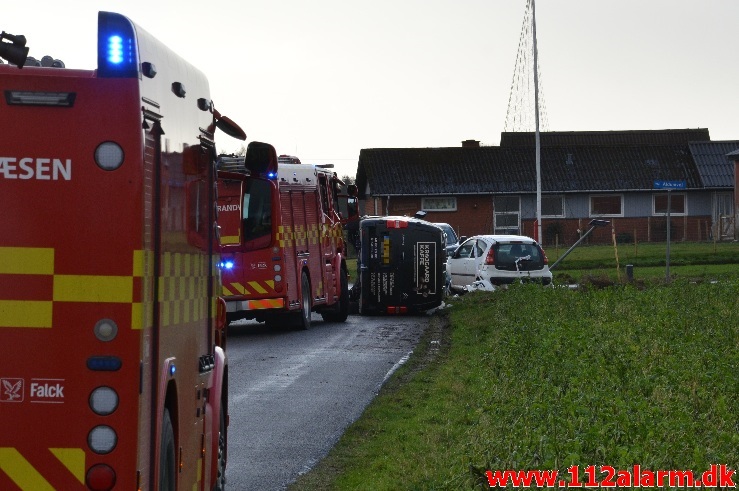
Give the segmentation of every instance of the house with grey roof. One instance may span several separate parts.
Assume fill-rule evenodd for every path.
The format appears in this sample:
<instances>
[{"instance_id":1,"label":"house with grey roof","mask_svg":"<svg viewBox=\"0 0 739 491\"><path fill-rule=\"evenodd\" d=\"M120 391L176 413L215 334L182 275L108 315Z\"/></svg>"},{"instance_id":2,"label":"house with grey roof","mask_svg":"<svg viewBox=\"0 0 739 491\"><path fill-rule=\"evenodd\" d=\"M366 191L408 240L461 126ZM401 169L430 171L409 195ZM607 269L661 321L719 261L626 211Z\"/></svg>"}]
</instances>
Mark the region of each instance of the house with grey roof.
<instances>
[{"instance_id":1,"label":"house with grey roof","mask_svg":"<svg viewBox=\"0 0 739 491\"><path fill-rule=\"evenodd\" d=\"M668 200L670 204L670 227L672 240L735 239L735 180L734 163L728 155L739 150L739 141L711 141L707 129L676 130L547 132L540 134L541 152L542 242L546 244L568 244L574 242L594 218L609 220L611 226L593 231L590 242L610 242L614 237L621 242L666 240ZM537 180L536 174L535 137L534 133L502 133L499 146L481 146L474 140L464 141L461 147L433 148L382 148L361 150L356 178L364 213L372 215L411 215L420 209L427 212L426 220L449 223L463 236L487 233L513 233L535 236ZM682 182L685 188L666 191L654 188L657 181Z\"/></svg>"}]
</instances>

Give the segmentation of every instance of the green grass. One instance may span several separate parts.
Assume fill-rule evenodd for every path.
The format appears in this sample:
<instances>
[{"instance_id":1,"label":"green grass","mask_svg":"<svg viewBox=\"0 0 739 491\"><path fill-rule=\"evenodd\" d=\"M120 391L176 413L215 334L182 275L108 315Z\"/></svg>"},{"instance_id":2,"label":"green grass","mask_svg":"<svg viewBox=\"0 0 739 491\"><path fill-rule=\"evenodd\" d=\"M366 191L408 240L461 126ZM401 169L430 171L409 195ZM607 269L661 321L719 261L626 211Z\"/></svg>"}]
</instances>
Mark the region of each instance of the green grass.
<instances>
[{"instance_id":1,"label":"green grass","mask_svg":"<svg viewBox=\"0 0 739 491\"><path fill-rule=\"evenodd\" d=\"M667 285L659 284L640 289L630 286L575 289L520 285L490 293L478 292L450 300L446 314L436 316L409 363L404 366L316 469L301 478L291 489L382 490L446 490L487 488L485 470L567 469L571 465L592 465L608 465L629 470L635 463L649 469L690 469L701 473L711 464L727 464L736 470L739 460L739 280L693 283L681 278Z\"/></svg>"},{"instance_id":2,"label":"green grass","mask_svg":"<svg viewBox=\"0 0 739 491\"><path fill-rule=\"evenodd\" d=\"M559 263L553 271L555 281L562 283L579 282L584 277L605 276L613 280L624 280L626 276L626 265L633 265L634 277L645 280L666 279L666 243L644 243L640 244L618 244L617 247L610 246L580 246L576 248ZM670 278L701 278L710 279L726 277L739 277L739 242L672 242L670 246ZM566 253L567 248L549 246L546 250L550 266Z\"/></svg>"}]
</instances>

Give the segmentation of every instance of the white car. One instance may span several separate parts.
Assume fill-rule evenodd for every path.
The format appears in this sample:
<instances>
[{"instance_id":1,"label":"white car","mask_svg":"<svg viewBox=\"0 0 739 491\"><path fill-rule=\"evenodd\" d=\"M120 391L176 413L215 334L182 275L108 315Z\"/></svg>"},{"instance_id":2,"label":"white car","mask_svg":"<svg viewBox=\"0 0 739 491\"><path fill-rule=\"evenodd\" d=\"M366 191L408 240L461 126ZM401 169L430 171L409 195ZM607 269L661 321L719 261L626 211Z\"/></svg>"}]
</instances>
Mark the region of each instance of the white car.
<instances>
[{"instance_id":1,"label":"white car","mask_svg":"<svg viewBox=\"0 0 739 491\"><path fill-rule=\"evenodd\" d=\"M552 274L548 266L548 260L541 246L533 238L516 235L477 235L465 240L447 260L447 271L451 277L450 290L455 291L468 291L474 289L494 290L498 286L512 283L516 281L536 281L548 286L552 281Z\"/></svg>"}]
</instances>

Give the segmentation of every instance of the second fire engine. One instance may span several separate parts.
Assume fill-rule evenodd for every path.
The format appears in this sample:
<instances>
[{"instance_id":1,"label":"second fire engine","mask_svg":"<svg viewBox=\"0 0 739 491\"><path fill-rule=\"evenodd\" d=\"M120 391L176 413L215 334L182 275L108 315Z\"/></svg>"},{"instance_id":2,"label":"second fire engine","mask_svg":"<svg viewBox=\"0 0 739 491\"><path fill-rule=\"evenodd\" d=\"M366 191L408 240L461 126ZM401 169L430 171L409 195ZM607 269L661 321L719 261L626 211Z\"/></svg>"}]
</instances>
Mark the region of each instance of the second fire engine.
<instances>
[{"instance_id":1,"label":"second fire engine","mask_svg":"<svg viewBox=\"0 0 739 491\"><path fill-rule=\"evenodd\" d=\"M342 322L349 316L348 270L346 264L342 222L350 218L342 216L340 204L346 201L345 187L332 171L323 166L301 164L298 158L277 155L273 147L267 143L250 142L245 157L221 156L218 173L218 206L222 263L222 297L226 302L228 320L255 319L271 325L291 324L306 330L310 325L312 311L320 312L324 320Z\"/></svg>"}]
</instances>

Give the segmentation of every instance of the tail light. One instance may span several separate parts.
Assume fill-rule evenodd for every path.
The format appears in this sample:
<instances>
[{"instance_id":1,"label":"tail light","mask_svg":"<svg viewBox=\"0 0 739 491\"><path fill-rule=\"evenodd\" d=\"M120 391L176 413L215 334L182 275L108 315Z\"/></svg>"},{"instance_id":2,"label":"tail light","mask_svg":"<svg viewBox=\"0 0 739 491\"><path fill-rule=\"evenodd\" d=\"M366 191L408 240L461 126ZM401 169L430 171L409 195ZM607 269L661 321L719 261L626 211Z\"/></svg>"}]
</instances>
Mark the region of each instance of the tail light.
<instances>
[{"instance_id":1,"label":"tail light","mask_svg":"<svg viewBox=\"0 0 739 491\"><path fill-rule=\"evenodd\" d=\"M485 260L485 265L493 265L495 264L495 260L494 247L491 246L489 250L488 251L487 256Z\"/></svg>"},{"instance_id":2,"label":"tail light","mask_svg":"<svg viewBox=\"0 0 739 491\"><path fill-rule=\"evenodd\" d=\"M540 246L538 246L540 252L543 258L543 263L546 265L548 265L548 258L545 253L542 247Z\"/></svg>"},{"instance_id":3,"label":"tail light","mask_svg":"<svg viewBox=\"0 0 739 491\"><path fill-rule=\"evenodd\" d=\"M107 491L114 488L116 481L116 475L114 470L109 466L105 464L97 464L88 469L86 477L86 483L88 488L94 491Z\"/></svg>"},{"instance_id":4,"label":"tail light","mask_svg":"<svg viewBox=\"0 0 739 491\"><path fill-rule=\"evenodd\" d=\"M389 228L398 228L396 229L404 228L408 228L408 222L405 220L391 219L393 220L387 220L386 223L386 227Z\"/></svg>"}]
</instances>

